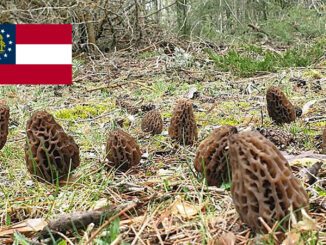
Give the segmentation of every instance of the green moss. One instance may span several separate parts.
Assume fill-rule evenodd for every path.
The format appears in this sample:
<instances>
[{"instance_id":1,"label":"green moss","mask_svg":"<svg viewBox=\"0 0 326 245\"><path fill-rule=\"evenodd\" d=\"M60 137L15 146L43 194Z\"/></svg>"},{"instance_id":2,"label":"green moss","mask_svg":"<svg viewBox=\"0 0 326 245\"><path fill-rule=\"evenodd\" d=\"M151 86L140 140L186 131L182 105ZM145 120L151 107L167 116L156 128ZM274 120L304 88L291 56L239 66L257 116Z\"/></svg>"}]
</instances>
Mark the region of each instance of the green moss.
<instances>
[{"instance_id":1,"label":"green moss","mask_svg":"<svg viewBox=\"0 0 326 245\"><path fill-rule=\"evenodd\" d=\"M321 127L321 128L326 127L326 121L320 121L322 122L317 122L309 124L312 126Z\"/></svg>"},{"instance_id":2,"label":"green moss","mask_svg":"<svg viewBox=\"0 0 326 245\"><path fill-rule=\"evenodd\" d=\"M54 113L54 115L58 118L68 120L85 119L100 115L101 114L108 109L108 106L104 105L78 105L74 107L62 109Z\"/></svg>"},{"instance_id":3,"label":"green moss","mask_svg":"<svg viewBox=\"0 0 326 245\"><path fill-rule=\"evenodd\" d=\"M239 120L232 116L223 116L219 115L212 117L211 115L207 115L206 112L200 112L196 113L196 119L200 119L200 123L202 127L204 127L212 125L228 125L235 126L239 124L240 123ZM234 103L230 102L224 102L226 103L222 103L227 106L222 108L224 109L222 110L226 109L225 110L229 109L229 111L231 111L230 109L234 108Z\"/></svg>"},{"instance_id":4,"label":"green moss","mask_svg":"<svg viewBox=\"0 0 326 245\"><path fill-rule=\"evenodd\" d=\"M238 107L243 108L241 109L246 109L250 107L250 103L249 102L241 101L242 102L238 102Z\"/></svg>"},{"instance_id":5,"label":"green moss","mask_svg":"<svg viewBox=\"0 0 326 245\"><path fill-rule=\"evenodd\" d=\"M217 125L228 125L235 126L239 125L240 122L234 118L232 117L229 117L225 118L221 118L217 120Z\"/></svg>"},{"instance_id":6,"label":"green moss","mask_svg":"<svg viewBox=\"0 0 326 245\"><path fill-rule=\"evenodd\" d=\"M308 70L303 73L303 76L309 78L317 79L321 79L323 76L324 75L320 72L316 70L312 69L313 70Z\"/></svg>"},{"instance_id":7,"label":"green moss","mask_svg":"<svg viewBox=\"0 0 326 245\"><path fill-rule=\"evenodd\" d=\"M172 116L172 112L162 112L162 117L165 118L171 118Z\"/></svg>"},{"instance_id":8,"label":"green moss","mask_svg":"<svg viewBox=\"0 0 326 245\"><path fill-rule=\"evenodd\" d=\"M316 135L316 131L312 129L308 128L302 128L302 131L305 135L314 136Z\"/></svg>"},{"instance_id":9,"label":"green moss","mask_svg":"<svg viewBox=\"0 0 326 245\"><path fill-rule=\"evenodd\" d=\"M326 197L326 191L325 190L320 188L316 188L315 190L317 190L320 197Z\"/></svg>"},{"instance_id":10,"label":"green moss","mask_svg":"<svg viewBox=\"0 0 326 245\"><path fill-rule=\"evenodd\" d=\"M18 145L13 143L7 142L4 147L1 151L0 160L1 163L2 161L3 166L9 164L11 164L5 159L10 159L19 158L23 152L23 148L18 146L16 146Z\"/></svg>"},{"instance_id":11,"label":"green moss","mask_svg":"<svg viewBox=\"0 0 326 245\"><path fill-rule=\"evenodd\" d=\"M150 177L154 174L149 170L146 170L145 175L145 176Z\"/></svg>"}]
</instances>

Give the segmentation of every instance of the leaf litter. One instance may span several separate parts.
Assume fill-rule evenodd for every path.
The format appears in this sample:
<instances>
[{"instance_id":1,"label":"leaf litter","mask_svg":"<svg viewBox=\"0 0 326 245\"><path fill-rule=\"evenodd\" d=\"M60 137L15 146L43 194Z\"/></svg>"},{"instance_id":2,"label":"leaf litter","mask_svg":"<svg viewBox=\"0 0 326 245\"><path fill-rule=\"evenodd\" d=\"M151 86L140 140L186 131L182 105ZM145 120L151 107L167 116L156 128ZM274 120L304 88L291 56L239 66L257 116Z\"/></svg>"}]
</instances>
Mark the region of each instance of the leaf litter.
<instances>
[{"instance_id":1,"label":"leaf litter","mask_svg":"<svg viewBox=\"0 0 326 245\"><path fill-rule=\"evenodd\" d=\"M229 73L217 72L212 63L205 63L200 66L193 62L194 57L200 61L202 53L192 53L193 57L187 56L186 62L177 62L166 56L163 60L159 55L154 59L132 58L126 53L117 53L112 56L103 58L97 65L86 58L81 67L75 68L75 83L71 86L32 87L26 86L1 88L1 95L6 97L12 110L11 122L15 122L12 127L7 145L0 154L0 180L3 197L0 203L0 214L2 242L12 241L12 231L18 231L33 241L37 241L39 233L50 220L55 220L62 215L92 212L96 208L112 207L119 218L119 240L133 244L139 243L164 244L202 244L204 240L209 244L245 244L251 241L253 236L248 227L240 221L227 188L207 187L194 173L193 165L194 153L199 142L215 127L231 123L241 128L250 127L263 127L269 129L273 127L263 103L266 88L278 80L277 85L288 88L297 104L304 105L304 115L293 124L276 129L293 134L294 145L284 146L283 153L292 164L297 175L303 169L308 169L314 163L325 160L325 155L320 154L315 142L315 136L320 134L325 124L325 104L313 102L325 99L325 88L316 92L307 90L305 95L291 88L290 77L283 72L276 74L266 74L260 77L241 79L235 78ZM76 106L94 107L99 104L104 106L101 110L67 120L62 114L57 114L57 119L69 133L73 134L81 149L82 155L82 166L75 171L72 182L58 190L54 187L39 183L27 184L32 180L27 173L22 155L22 149L25 138L24 128L27 119L32 111L45 108L54 113L66 108L66 114ZM105 155L103 148L108 132L116 126L116 119L123 120L120 126L137 138L146 155L140 165L123 174L117 174L113 171L107 171L103 166ZM174 101L185 96L193 100L195 114L200 133L197 145L186 147L178 145L171 141L165 133L168 126ZM305 187L312 191L310 216L317 222L317 227L308 218L298 223L286 233L285 245L298 241L298 231L320 230L319 241L325 242L326 217L322 212L326 193L321 181L316 181L312 184L305 182ZM153 105L162 112L165 129L161 135L150 136L144 135L140 129L140 121L147 105ZM81 240L72 232L63 232L61 239L79 244L102 239L100 234L108 230L113 220L108 217L108 222L93 228L80 230ZM325 172L325 164L312 174L317 177ZM122 206L131 201L135 206L124 212ZM116 98L123 98L125 102L122 107L115 104ZM101 65L108 61L113 65L105 68ZM297 68L296 74L301 73L303 77L305 70ZM307 120L318 116L322 119ZM299 177L302 181L306 175ZM133 109L129 111L127 105Z\"/></svg>"}]
</instances>

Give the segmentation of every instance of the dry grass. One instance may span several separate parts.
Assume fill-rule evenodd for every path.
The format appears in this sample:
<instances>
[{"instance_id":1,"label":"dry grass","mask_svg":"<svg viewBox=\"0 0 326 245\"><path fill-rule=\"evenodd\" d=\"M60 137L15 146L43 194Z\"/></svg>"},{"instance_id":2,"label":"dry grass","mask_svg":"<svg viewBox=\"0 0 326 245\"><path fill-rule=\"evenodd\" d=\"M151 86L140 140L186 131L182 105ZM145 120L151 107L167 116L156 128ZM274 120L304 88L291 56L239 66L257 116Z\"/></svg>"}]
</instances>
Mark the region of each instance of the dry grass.
<instances>
[{"instance_id":1,"label":"dry grass","mask_svg":"<svg viewBox=\"0 0 326 245\"><path fill-rule=\"evenodd\" d=\"M166 132L173 105L177 98L187 96L190 88L195 87L202 95L194 100L195 112L200 130L199 140L202 140L214 126L231 124L243 127L271 126L271 121L266 115L264 94L267 86L274 84L280 85L294 103L301 106L310 100L326 98L325 69L299 69L242 80L236 79L227 73L218 73L211 64L206 64L202 67L180 67L168 57L156 54L151 57L137 56L131 59L129 55L119 54L94 61L87 58L74 57L75 81L73 85L60 87L32 86L0 87L0 96L6 99L11 109L10 132L9 139L5 147L0 153L0 226L9 225L26 219L39 217L50 219L64 213L89 210L103 203L113 206L129 203L136 203L136 207L123 215L104 230L94 241L98 244L180 244L211 244L226 231L235 234L236 244L244 244L252 241L254 235L240 220L234 208L228 188L207 187L194 172L193 161L197 145L190 147L179 146L171 142ZM81 165L73 174L73 179L66 185L59 188L34 181L26 170L24 159L25 124L33 110L45 109L54 114L57 120L69 134L73 135L81 150ZM139 166L124 174L118 174L104 170L106 134L115 127L118 119L124 119L124 129L136 138L144 152L148 153ZM317 151L315 136L320 134L326 120L320 122L306 123L304 119L319 116L325 116L325 104L317 103L311 111L295 123L281 128L294 133L298 143L288 148L288 152L299 152L309 150ZM140 123L142 112L134 116L129 115L125 110L115 106L115 98L122 97L138 106L153 103L161 110L164 118L164 131L161 135L151 136L141 132ZM320 241L326 242L324 231L326 227L325 213L321 213L326 192L318 183L312 186L311 214L316 220L320 230ZM59 245L61 239L73 244L84 244L96 228L90 228L86 231L59 236L56 241ZM305 88L294 89L294 83L288 80L294 75L310 81ZM314 93L311 88L316 72L321 79L323 90ZM193 212L192 216L177 209L182 204ZM271 244L269 238L262 244ZM297 171L305 167L299 166Z\"/></svg>"}]
</instances>

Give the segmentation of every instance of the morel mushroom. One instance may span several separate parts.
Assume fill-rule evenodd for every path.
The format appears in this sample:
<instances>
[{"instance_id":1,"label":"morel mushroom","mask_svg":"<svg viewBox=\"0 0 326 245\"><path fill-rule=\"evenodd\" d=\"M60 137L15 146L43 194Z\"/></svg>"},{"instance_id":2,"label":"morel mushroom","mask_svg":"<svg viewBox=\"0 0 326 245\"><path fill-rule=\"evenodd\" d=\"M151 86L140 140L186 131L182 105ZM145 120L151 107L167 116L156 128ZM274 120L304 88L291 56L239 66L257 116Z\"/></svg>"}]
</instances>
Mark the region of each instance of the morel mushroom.
<instances>
[{"instance_id":1,"label":"morel mushroom","mask_svg":"<svg viewBox=\"0 0 326 245\"><path fill-rule=\"evenodd\" d=\"M306 192L301 185L298 179L292 174L291 169L287 161L273 143L272 143L257 132L244 132L239 134L235 134L229 137L229 150L232 175L232 182L231 193L236 209L242 220L250 226L255 232L267 232L259 219L260 216L271 228L278 220L282 225L286 224L290 206L295 211L308 205L308 197ZM300 218L298 214L297 218Z\"/></svg>"},{"instance_id":2,"label":"morel mushroom","mask_svg":"<svg viewBox=\"0 0 326 245\"><path fill-rule=\"evenodd\" d=\"M146 132L150 132L153 134L159 134L162 132L163 128L163 121L160 112L157 110L152 110L148 112L144 115L144 116L141 123L141 127L142 131Z\"/></svg>"},{"instance_id":3,"label":"morel mushroom","mask_svg":"<svg viewBox=\"0 0 326 245\"><path fill-rule=\"evenodd\" d=\"M55 183L59 180L65 180L69 176L71 171L78 167L80 163L79 148L72 137L66 134L63 129L55 120L53 116L45 111L36 111L28 121L26 127L27 135L27 139L25 147L25 158L28 170L37 180L51 183Z\"/></svg>"},{"instance_id":4,"label":"morel mushroom","mask_svg":"<svg viewBox=\"0 0 326 245\"><path fill-rule=\"evenodd\" d=\"M168 131L169 135L172 139L176 140L181 143L187 145L192 145L196 141L198 137L198 133L195 118L192 107L192 103L189 100L183 99L177 101L175 108L174 108L170 124Z\"/></svg>"},{"instance_id":5,"label":"morel mushroom","mask_svg":"<svg viewBox=\"0 0 326 245\"><path fill-rule=\"evenodd\" d=\"M293 121L295 121L297 112L296 109L281 90L279 88L275 87L270 87L267 91L266 97L267 103L267 107L268 113L271 118L276 124L280 124L289 123Z\"/></svg>"},{"instance_id":6,"label":"morel mushroom","mask_svg":"<svg viewBox=\"0 0 326 245\"><path fill-rule=\"evenodd\" d=\"M326 126L323 131L322 140L322 153L325 154L326 154Z\"/></svg>"},{"instance_id":7,"label":"morel mushroom","mask_svg":"<svg viewBox=\"0 0 326 245\"><path fill-rule=\"evenodd\" d=\"M109 161L109 165L117 168L122 171L126 171L132 167L139 164L141 157L141 152L139 147L137 143L133 137L127 133L120 129L115 130L110 132L107 142L106 150L107 158Z\"/></svg>"},{"instance_id":8,"label":"morel mushroom","mask_svg":"<svg viewBox=\"0 0 326 245\"><path fill-rule=\"evenodd\" d=\"M156 106L154 104L148 103L150 104L145 104L141 105L141 111L146 112L148 112L152 110L155 110Z\"/></svg>"},{"instance_id":9,"label":"morel mushroom","mask_svg":"<svg viewBox=\"0 0 326 245\"><path fill-rule=\"evenodd\" d=\"M9 107L4 103L0 103L0 150L3 148L7 140L8 132L9 117L10 111Z\"/></svg>"},{"instance_id":10,"label":"morel mushroom","mask_svg":"<svg viewBox=\"0 0 326 245\"><path fill-rule=\"evenodd\" d=\"M224 182L229 182L231 175L231 169L229 166L229 158L227 146L228 146L228 137L232 134L237 133L237 128L230 126L222 126L222 127L215 129L206 139L202 141L198 148L196 155L194 164L197 171L202 173L206 178L208 185L213 186L220 186Z\"/></svg>"}]
</instances>

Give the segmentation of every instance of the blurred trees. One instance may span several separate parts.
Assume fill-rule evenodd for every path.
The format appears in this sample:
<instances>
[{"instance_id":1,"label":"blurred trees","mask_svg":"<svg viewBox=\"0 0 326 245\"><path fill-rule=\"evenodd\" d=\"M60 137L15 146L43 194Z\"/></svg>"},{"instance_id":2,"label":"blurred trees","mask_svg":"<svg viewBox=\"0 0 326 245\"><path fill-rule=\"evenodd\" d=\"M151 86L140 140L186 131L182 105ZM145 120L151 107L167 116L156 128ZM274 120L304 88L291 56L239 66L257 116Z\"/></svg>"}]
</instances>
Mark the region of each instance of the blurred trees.
<instances>
[{"instance_id":1,"label":"blurred trees","mask_svg":"<svg viewBox=\"0 0 326 245\"><path fill-rule=\"evenodd\" d=\"M149 38L161 40L163 33L172 32L185 36L198 37L212 40L221 35L230 35L252 31L259 32L263 35L273 32L270 26L274 20L282 18L292 11L298 18L293 19L290 27L280 27L285 30L283 34L275 34L286 36L287 28L301 28L300 17L307 12L298 10L296 14L291 9L301 8L314 12L312 18L324 17L326 0L267 0L263 1L251 0L130 0L52 0L46 1L40 0L13 0L0 2L0 22L19 23L74 23L74 50L100 50L104 51L137 47L143 42L148 42ZM319 35L321 26L316 23L314 29L305 26L308 35ZM293 37L286 37L290 40Z\"/></svg>"}]
</instances>

